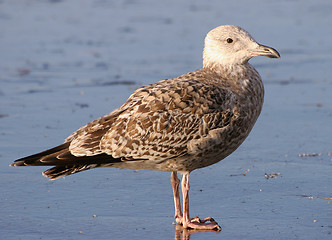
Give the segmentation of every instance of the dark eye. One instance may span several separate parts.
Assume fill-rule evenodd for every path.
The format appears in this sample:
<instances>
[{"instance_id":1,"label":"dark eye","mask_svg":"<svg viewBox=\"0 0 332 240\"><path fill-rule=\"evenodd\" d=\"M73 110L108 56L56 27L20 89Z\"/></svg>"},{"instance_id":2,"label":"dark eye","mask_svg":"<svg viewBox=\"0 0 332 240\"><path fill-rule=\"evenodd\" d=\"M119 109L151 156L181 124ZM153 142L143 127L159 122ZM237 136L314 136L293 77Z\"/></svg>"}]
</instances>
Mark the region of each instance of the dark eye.
<instances>
[{"instance_id":1,"label":"dark eye","mask_svg":"<svg viewBox=\"0 0 332 240\"><path fill-rule=\"evenodd\" d=\"M232 43L233 41L233 39L232 38L228 38L226 39L227 43Z\"/></svg>"}]
</instances>

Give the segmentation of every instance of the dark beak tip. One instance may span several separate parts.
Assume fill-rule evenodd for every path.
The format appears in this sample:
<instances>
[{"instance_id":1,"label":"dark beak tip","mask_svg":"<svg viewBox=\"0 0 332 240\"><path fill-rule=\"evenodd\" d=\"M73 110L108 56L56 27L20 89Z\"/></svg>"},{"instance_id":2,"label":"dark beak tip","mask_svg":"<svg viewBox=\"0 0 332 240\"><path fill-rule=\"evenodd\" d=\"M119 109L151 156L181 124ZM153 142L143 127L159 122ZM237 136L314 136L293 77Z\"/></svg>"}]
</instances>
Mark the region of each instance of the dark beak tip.
<instances>
[{"instance_id":1,"label":"dark beak tip","mask_svg":"<svg viewBox=\"0 0 332 240\"><path fill-rule=\"evenodd\" d=\"M265 56L271 58L280 58L280 56L279 52L275 49L271 47L263 45L259 45L258 52L257 50L258 56Z\"/></svg>"},{"instance_id":2,"label":"dark beak tip","mask_svg":"<svg viewBox=\"0 0 332 240\"><path fill-rule=\"evenodd\" d=\"M274 58L279 59L281 58L280 54L275 54L277 55L270 55L270 58Z\"/></svg>"},{"instance_id":3,"label":"dark beak tip","mask_svg":"<svg viewBox=\"0 0 332 240\"><path fill-rule=\"evenodd\" d=\"M273 48L271 48L272 51L271 58L280 58L281 57L278 51Z\"/></svg>"},{"instance_id":4,"label":"dark beak tip","mask_svg":"<svg viewBox=\"0 0 332 240\"><path fill-rule=\"evenodd\" d=\"M269 47L264 49L268 54L266 56L270 58L280 58L280 55L278 51L273 48Z\"/></svg>"}]
</instances>

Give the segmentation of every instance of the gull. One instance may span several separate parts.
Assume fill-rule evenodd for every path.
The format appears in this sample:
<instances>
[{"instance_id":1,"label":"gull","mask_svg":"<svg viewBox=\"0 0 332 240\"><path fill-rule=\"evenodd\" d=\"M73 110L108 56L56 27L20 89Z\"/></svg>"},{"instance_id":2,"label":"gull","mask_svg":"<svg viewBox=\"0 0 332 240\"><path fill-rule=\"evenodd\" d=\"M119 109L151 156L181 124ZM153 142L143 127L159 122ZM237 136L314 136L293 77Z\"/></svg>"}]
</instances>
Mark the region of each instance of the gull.
<instances>
[{"instance_id":1,"label":"gull","mask_svg":"<svg viewBox=\"0 0 332 240\"><path fill-rule=\"evenodd\" d=\"M51 149L15 161L9 166L54 166L42 173L52 180L89 169L103 167L111 167L133 169L144 169L171 172L171 183L174 196L175 214L175 220L185 228L208 230L222 230L217 222L211 217L201 219L197 217L189 218L189 175L193 170L209 166L220 161L236 150L247 137L254 125L262 109L264 97L264 88L260 75L248 61L254 56L265 56L271 58L280 58L279 54L275 49L257 43L248 32L237 26L229 25L223 25L212 30L206 35L203 56L203 68L174 78L163 80L137 89L122 106L108 114L80 128L69 136L64 143ZM181 184L183 203L182 210L179 190L180 182L177 173L183 174Z\"/></svg>"}]
</instances>

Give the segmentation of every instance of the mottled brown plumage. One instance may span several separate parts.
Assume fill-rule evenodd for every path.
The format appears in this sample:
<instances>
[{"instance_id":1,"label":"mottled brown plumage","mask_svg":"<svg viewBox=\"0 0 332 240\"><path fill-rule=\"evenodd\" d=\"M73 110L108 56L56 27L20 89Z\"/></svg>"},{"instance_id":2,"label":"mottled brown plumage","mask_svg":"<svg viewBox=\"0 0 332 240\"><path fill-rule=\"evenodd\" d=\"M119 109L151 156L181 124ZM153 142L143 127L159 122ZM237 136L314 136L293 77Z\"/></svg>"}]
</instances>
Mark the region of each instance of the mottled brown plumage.
<instances>
[{"instance_id":1,"label":"mottled brown plumage","mask_svg":"<svg viewBox=\"0 0 332 240\"><path fill-rule=\"evenodd\" d=\"M38 165L55 166L42 174L53 179L96 167L114 167L136 169L146 169L172 172L172 184L175 198L176 214L177 221L187 227L205 229L218 228L217 224L209 218L210 223L200 222L196 219L189 219L189 211L184 200L184 215L179 207L175 186L179 184L176 175L176 171L184 174L182 189L189 190L188 176L191 171L214 164L223 159L236 150L249 134L262 109L264 94L264 88L260 77L256 70L247 61L254 56L266 56L277 59L280 55L273 49L256 43L248 33L239 27L227 25L219 27L209 32L205 40L202 69L188 73L173 79L168 79L137 89L122 106L109 114L82 127L67 138L64 144L50 150L15 161L11 166Z\"/></svg>"}]
</instances>

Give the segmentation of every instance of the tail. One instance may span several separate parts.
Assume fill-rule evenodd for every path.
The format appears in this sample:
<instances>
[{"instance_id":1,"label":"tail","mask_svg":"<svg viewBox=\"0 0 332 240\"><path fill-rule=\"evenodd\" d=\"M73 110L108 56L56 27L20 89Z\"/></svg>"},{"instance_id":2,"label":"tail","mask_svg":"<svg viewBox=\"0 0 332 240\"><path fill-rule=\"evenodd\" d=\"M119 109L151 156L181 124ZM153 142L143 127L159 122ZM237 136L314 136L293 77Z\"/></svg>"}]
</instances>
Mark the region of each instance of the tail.
<instances>
[{"instance_id":1,"label":"tail","mask_svg":"<svg viewBox=\"0 0 332 240\"><path fill-rule=\"evenodd\" d=\"M50 178L52 180L65 176L76 173L86 170L112 164L113 163L121 162L120 158L116 159L111 156L104 153L102 154L91 156L76 157L70 153L69 148L70 142L66 142L66 143L45 151L29 156L19 159L13 162L10 166L55 166L43 172L43 175Z\"/></svg>"}]
</instances>

